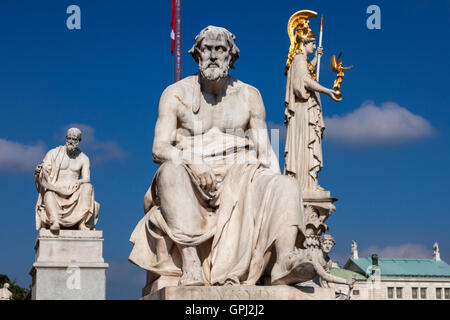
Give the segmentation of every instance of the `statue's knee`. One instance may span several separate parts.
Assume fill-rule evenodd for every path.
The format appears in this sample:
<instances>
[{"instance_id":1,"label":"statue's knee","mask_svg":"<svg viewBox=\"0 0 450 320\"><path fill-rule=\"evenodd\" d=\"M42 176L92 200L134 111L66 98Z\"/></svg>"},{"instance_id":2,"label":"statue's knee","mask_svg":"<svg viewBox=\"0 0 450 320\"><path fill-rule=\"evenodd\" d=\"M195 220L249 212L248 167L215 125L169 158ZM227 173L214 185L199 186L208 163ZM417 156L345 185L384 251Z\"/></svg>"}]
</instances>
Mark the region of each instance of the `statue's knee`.
<instances>
[{"instance_id":1,"label":"statue's knee","mask_svg":"<svg viewBox=\"0 0 450 320\"><path fill-rule=\"evenodd\" d=\"M93 186L89 183L83 183L80 187L80 192L84 194L91 194L93 191Z\"/></svg>"},{"instance_id":2,"label":"statue's knee","mask_svg":"<svg viewBox=\"0 0 450 320\"><path fill-rule=\"evenodd\" d=\"M280 176L281 181L278 182L281 182L277 184L282 190L283 194L285 194L290 198L297 197L301 198L301 186L299 182L294 178L287 176Z\"/></svg>"},{"instance_id":3,"label":"statue's knee","mask_svg":"<svg viewBox=\"0 0 450 320\"><path fill-rule=\"evenodd\" d=\"M158 178L159 179L161 183L173 183L178 180L181 179L185 178L187 174L186 169L180 164L178 164L172 161L165 161L160 167L158 171L159 171Z\"/></svg>"},{"instance_id":4,"label":"statue's knee","mask_svg":"<svg viewBox=\"0 0 450 320\"><path fill-rule=\"evenodd\" d=\"M46 191L43 198L43 201L46 206L48 206L54 203L55 201L55 195L53 191Z\"/></svg>"}]
</instances>

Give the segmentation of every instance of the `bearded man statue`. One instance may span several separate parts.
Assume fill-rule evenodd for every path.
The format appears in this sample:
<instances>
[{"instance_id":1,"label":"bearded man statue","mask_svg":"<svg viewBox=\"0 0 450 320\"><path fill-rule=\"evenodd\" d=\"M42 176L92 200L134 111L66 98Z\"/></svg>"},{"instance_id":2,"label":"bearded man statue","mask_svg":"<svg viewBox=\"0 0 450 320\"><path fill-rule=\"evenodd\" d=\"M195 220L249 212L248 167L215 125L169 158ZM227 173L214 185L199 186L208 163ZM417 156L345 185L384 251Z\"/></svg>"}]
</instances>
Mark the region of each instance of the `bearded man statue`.
<instances>
[{"instance_id":1,"label":"bearded man statue","mask_svg":"<svg viewBox=\"0 0 450 320\"><path fill-rule=\"evenodd\" d=\"M271 284L290 284L304 281L298 267L298 248L304 248L305 228L301 188L297 179L281 174L277 158L269 142L263 101L257 89L230 76L228 72L239 57L234 35L224 28L209 26L198 34L190 53L199 65L199 72L167 87L161 96L153 144L153 160L160 165L144 198L145 215L136 227L130 239L134 246L129 257L129 261L149 271L147 280L152 292L166 286L239 285L259 285L261 276L268 275Z\"/></svg>"},{"instance_id":2,"label":"bearded man statue","mask_svg":"<svg viewBox=\"0 0 450 320\"><path fill-rule=\"evenodd\" d=\"M93 230L98 220L98 213L101 205L95 201L94 189L90 182L90 162L88 157L78 147L81 140L81 131L77 128L71 128L67 130L66 139L66 144L55 148L48 151L42 163L37 166L35 170L35 182L38 193L39 193L36 205L36 230L49 229L56 232L62 229L89 230Z\"/></svg>"}]
</instances>

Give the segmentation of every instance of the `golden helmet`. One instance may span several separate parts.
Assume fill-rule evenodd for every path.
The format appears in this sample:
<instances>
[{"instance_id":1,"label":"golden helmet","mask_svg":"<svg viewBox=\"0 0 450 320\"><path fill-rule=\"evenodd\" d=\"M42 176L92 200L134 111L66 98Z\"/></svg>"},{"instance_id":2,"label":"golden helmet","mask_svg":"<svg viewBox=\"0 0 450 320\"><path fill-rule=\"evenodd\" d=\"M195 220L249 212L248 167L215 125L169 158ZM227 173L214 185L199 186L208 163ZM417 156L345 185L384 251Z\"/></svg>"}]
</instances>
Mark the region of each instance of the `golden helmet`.
<instances>
[{"instance_id":1,"label":"golden helmet","mask_svg":"<svg viewBox=\"0 0 450 320\"><path fill-rule=\"evenodd\" d=\"M317 17L317 13L313 11L309 10L300 10L293 14L290 18L287 25L288 33L290 40L290 44L288 56L286 64L285 74L287 74L289 68L295 56L302 48L304 39L315 39L316 35L312 31L309 26L309 18Z\"/></svg>"},{"instance_id":2,"label":"golden helmet","mask_svg":"<svg viewBox=\"0 0 450 320\"><path fill-rule=\"evenodd\" d=\"M300 10L293 14L290 18L287 25L288 33L290 40L290 53L296 49L300 49L302 46L302 41L300 40L307 39L315 39L316 35L314 34L309 26L309 18L313 18L317 17L317 13L313 11L309 10Z\"/></svg>"}]
</instances>

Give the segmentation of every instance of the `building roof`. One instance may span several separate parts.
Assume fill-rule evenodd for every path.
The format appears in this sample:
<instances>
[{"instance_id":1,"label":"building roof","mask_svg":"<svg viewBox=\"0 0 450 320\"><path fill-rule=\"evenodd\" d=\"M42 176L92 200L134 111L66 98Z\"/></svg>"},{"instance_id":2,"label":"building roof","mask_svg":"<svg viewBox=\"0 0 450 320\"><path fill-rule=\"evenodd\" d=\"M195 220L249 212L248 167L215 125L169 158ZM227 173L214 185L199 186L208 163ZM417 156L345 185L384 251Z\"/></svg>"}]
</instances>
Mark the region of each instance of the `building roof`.
<instances>
[{"instance_id":1,"label":"building roof","mask_svg":"<svg viewBox=\"0 0 450 320\"><path fill-rule=\"evenodd\" d=\"M350 270L339 268L332 268L331 270L331 274L338 277L345 279L349 279L352 275L357 280L367 281L367 277L366 276L356 272Z\"/></svg>"},{"instance_id":2,"label":"building roof","mask_svg":"<svg viewBox=\"0 0 450 320\"><path fill-rule=\"evenodd\" d=\"M445 261L437 261L433 259L415 258L383 258L379 257L378 262L381 277L414 277L418 278L422 277L427 278L450 278L450 267ZM349 268L368 276L367 272L371 272L369 268L372 264L371 258L360 258L358 259L350 258L344 268L347 269ZM355 266L360 270L355 270L354 266ZM353 269L351 266L353 263Z\"/></svg>"}]
</instances>

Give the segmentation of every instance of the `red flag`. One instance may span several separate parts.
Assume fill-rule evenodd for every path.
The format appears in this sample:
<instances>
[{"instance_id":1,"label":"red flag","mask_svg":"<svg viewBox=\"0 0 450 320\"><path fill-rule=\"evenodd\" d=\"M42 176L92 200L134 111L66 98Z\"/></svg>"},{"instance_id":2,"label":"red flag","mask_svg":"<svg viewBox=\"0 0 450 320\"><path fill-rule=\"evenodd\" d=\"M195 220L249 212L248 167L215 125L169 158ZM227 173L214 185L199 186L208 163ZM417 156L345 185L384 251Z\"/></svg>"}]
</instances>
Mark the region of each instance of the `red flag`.
<instances>
[{"instance_id":1,"label":"red flag","mask_svg":"<svg viewBox=\"0 0 450 320\"><path fill-rule=\"evenodd\" d=\"M171 39L171 51L172 55L173 55L175 47L175 0L172 0L172 8L171 25L171 31L170 35Z\"/></svg>"}]
</instances>

